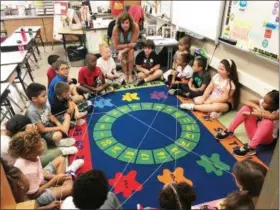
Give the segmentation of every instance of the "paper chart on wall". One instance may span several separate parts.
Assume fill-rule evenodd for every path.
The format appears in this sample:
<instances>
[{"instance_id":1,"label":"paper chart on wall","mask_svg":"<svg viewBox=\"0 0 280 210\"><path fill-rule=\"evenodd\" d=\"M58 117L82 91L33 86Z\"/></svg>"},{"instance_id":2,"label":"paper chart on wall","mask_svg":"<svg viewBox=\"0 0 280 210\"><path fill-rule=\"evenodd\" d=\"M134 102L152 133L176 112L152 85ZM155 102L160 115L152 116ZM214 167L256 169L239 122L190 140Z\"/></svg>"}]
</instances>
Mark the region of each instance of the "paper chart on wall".
<instances>
[{"instance_id":1,"label":"paper chart on wall","mask_svg":"<svg viewBox=\"0 0 280 210\"><path fill-rule=\"evenodd\" d=\"M238 41L236 46L242 49L252 51L261 54L274 60L279 60L279 1L232 1L230 11L225 25L223 31L222 35L223 37L232 39Z\"/></svg>"}]
</instances>

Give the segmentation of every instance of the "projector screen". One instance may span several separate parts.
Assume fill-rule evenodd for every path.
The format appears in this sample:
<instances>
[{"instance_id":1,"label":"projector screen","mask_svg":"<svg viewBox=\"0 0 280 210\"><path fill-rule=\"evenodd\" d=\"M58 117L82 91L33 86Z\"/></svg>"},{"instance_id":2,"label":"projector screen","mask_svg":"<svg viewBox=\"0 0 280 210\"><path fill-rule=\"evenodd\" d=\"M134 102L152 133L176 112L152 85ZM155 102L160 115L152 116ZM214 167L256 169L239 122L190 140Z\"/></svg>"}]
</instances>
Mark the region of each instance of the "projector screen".
<instances>
[{"instance_id":1,"label":"projector screen","mask_svg":"<svg viewBox=\"0 0 280 210\"><path fill-rule=\"evenodd\" d=\"M172 23L179 27L193 32L200 35L208 38L212 40L217 40L220 35L220 31L224 9L224 1L172 1L172 10L171 19Z\"/></svg>"}]
</instances>

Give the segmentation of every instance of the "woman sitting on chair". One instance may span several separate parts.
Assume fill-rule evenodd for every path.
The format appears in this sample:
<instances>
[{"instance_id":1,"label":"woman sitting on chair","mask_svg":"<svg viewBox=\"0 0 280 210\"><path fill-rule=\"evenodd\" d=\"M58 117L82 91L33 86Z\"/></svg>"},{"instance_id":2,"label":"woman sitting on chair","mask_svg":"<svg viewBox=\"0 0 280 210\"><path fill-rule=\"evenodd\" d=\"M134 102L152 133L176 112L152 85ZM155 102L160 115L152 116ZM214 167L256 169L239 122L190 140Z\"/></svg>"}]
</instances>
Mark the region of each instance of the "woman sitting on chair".
<instances>
[{"instance_id":1,"label":"woman sitting on chair","mask_svg":"<svg viewBox=\"0 0 280 210\"><path fill-rule=\"evenodd\" d=\"M122 15L121 13L116 22L116 24L113 30L113 35L112 35L114 47L118 52L118 58L121 62L122 68L124 72L125 76L125 82L128 83L133 83L133 78L132 73L134 65L134 49L139 36L139 29L138 25L134 22L132 17L126 12L122 13Z\"/></svg>"}]
</instances>

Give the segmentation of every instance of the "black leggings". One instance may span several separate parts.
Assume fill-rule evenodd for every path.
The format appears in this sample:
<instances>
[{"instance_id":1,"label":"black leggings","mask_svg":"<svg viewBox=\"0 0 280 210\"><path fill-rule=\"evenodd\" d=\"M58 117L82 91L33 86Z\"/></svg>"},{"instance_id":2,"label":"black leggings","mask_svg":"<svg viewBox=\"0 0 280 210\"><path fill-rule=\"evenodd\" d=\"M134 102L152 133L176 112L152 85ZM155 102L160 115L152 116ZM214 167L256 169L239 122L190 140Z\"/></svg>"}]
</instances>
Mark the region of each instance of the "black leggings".
<instances>
[{"instance_id":1,"label":"black leggings","mask_svg":"<svg viewBox=\"0 0 280 210\"><path fill-rule=\"evenodd\" d=\"M173 85L172 84L171 89L179 89L183 91L184 95L187 93L189 93L189 97L192 98L203 95L204 91L194 91L190 90L188 84L184 84L180 83L182 84Z\"/></svg>"}]
</instances>

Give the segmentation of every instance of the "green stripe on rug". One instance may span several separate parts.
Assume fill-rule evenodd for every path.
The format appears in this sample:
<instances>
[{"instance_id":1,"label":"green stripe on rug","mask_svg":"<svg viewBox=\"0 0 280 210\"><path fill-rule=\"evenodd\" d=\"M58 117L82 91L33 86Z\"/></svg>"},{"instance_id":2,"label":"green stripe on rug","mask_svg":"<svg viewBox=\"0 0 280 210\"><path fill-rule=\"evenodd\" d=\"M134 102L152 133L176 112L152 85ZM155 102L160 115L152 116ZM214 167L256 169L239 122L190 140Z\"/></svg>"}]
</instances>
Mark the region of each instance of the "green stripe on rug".
<instances>
[{"instance_id":1,"label":"green stripe on rug","mask_svg":"<svg viewBox=\"0 0 280 210\"><path fill-rule=\"evenodd\" d=\"M164 82L162 81L153 81L151 82L145 83L142 85L137 86L133 84L129 84L121 86L121 88L117 89L115 89L115 92L129 90L133 89L146 88L159 86L163 86L164 84Z\"/></svg>"}]
</instances>

